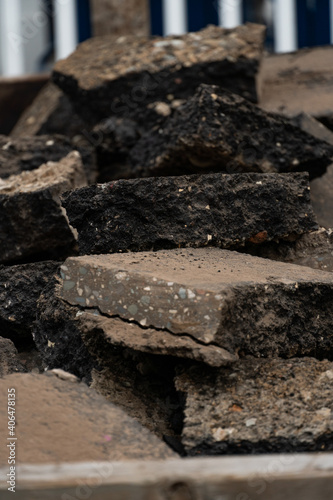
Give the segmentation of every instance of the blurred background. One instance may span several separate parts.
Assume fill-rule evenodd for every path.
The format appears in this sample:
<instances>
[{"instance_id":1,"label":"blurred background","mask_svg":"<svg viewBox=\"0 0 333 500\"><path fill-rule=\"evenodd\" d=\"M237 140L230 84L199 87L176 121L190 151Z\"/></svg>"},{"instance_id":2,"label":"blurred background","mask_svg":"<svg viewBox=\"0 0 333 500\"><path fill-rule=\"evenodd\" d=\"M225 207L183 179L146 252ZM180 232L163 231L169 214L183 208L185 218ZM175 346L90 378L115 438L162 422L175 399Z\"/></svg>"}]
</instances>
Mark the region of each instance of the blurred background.
<instances>
[{"instance_id":1,"label":"blurred background","mask_svg":"<svg viewBox=\"0 0 333 500\"><path fill-rule=\"evenodd\" d=\"M73 51L78 43L92 36L108 34L118 36L129 34L144 35L150 34L157 35L180 34L201 29L209 23L231 28L248 21L267 24L267 50L280 53L292 51L302 47L331 44L333 40L333 0L0 0L0 76L13 77L23 75L44 73L50 70L55 60L65 57Z\"/></svg>"}]
</instances>

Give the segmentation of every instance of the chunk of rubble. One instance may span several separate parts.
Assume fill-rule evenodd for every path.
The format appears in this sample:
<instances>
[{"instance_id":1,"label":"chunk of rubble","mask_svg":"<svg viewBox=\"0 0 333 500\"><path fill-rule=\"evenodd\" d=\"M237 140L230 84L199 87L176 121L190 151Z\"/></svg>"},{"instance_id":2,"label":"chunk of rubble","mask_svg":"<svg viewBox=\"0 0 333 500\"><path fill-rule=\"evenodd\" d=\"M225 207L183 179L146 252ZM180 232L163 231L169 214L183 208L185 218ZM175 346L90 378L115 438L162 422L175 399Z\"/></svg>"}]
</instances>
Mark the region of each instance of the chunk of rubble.
<instances>
[{"instance_id":1,"label":"chunk of rubble","mask_svg":"<svg viewBox=\"0 0 333 500\"><path fill-rule=\"evenodd\" d=\"M33 325L33 338L44 364L49 369L61 368L76 375L85 381L90 382L92 369L98 366L96 359L91 356L82 339L78 321L77 312L72 306L60 299L58 290L59 286L57 277L53 277L47 284L40 295L37 303L36 316L36 320Z\"/></svg>"},{"instance_id":2,"label":"chunk of rubble","mask_svg":"<svg viewBox=\"0 0 333 500\"><path fill-rule=\"evenodd\" d=\"M81 118L76 114L70 101L66 95L56 86L50 81L41 91L30 106L24 111L11 133L11 137L16 138L30 136L57 134L62 134L68 138L72 138L83 133L86 127Z\"/></svg>"},{"instance_id":3,"label":"chunk of rubble","mask_svg":"<svg viewBox=\"0 0 333 500\"><path fill-rule=\"evenodd\" d=\"M232 368L225 368L218 370L210 370L193 366L190 370L180 370L176 380L176 388L186 395L184 426L182 436L182 442L189 455L199 455L273 453L315 451L332 451L333 447L332 405L333 395L333 363L328 361L319 361L310 358L286 360L276 359L254 359L248 358L237 362Z\"/></svg>"},{"instance_id":4,"label":"chunk of rubble","mask_svg":"<svg viewBox=\"0 0 333 500\"><path fill-rule=\"evenodd\" d=\"M267 113L241 97L216 86L201 85L195 94L171 117L160 127L146 133L131 151L131 161L141 176L170 175L208 171L247 172L277 172L308 171L311 177L321 176L333 159L333 146L301 130L286 118Z\"/></svg>"},{"instance_id":5,"label":"chunk of rubble","mask_svg":"<svg viewBox=\"0 0 333 500\"><path fill-rule=\"evenodd\" d=\"M304 112L322 120L332 117L333 111L332 107L333 97L333 47L328 46L302 49L291 53L267 56L263 58L259 78L259 98L260 106L265 110L291 116Z\"/></svg>"},{"instance_id":6,"label":"chunk of rubble","mask_svg":"<svg viewBox=\"0 0 333 500\"><path fill-rule=\"evenodd\" d=\"M146 328L162 329L176 335L190 336L199 343L218 346L232 354L242 356L250 354L260 357L280 356L285 357L312 355L316 357L329 356L332 351L333 339L333 321L332 317L333 297L333 274L307 268L263 259L225 250L208 248L204 249L184 249L155 252L69 257L61 268L60 294L64 301L86 312L91 308L97 308L102 315L120 318L125 321L135 322Z\"/></svg>"},{"instance_id":7,"label":"chunk of rubble","mask_svg":"<svg viewBox=\"0 0 333 500\"><path fill-rule=\"evenodd\" d=\"M218 367L229 364L235 361L237 357L222 349L217 346L200 344L190 337L175 335L166 331L157 330L152 328L144 328L134 323L129 323L117 318L110 318L99 315L97 316L90 313L85 313L80 316L80 329L85 343L91 346L94 343L99 344L104 341L112 345L152 354L187 358L202 362L214 367ZM90 346L90 351L92 355L96 354Z\"/></svg>"},{"instance_id":8,"label":"chunk of rubble","mask_svg":"<svg viewBox=\"0 0 333 500\"><path fill-rule=\"evenodd\" d=\"M1 378L12 373L21 372L25 371L19 359L17 350L11 340L6 338L0 337L0 378Z\"/></svg>"},{"instance_id":9,"label":"chunk of rubble","mask_svg":"<svg viewBox=\"0 0 333 500\"><path fill-rule=\"evenodd\" d=\"M25 171L33 170L38 168L43 164L49 161L57 162L61 160L77 148L73 146L68 138L58 135L46 135L35 137L28 136L22 137L11 137L0 135L0 178L5 179L13 175L18 175ZM79 150L85 170L87 178L91 184L96 178L96 164L94 155L90 149L80 147Z\"/></svg>"},{"instance_id":10,"label":"chunk of rubble","mask_svg":"<svg viewBox=\"0 0 333 500\"><path fill-rule=\"evenodd\" d=\"M80 254L109 253L123 251L137 251L192 246L241 247L247 240L259 244L263 242L302 234L318 228L311 208L307 173L299 173L282 175L272 174L217 174L213 174L173 177L165 177L144 179L120 180L109 184L97 185L73 191L63 197L62 203L71 224L78 232L78 241Z\"/></svg>"},{"instance_id":11,"label":"chunk of rubble","mask_svg":"<svg viewBox=\"0 0 333 500\"><path fill-rule=\"evenodd\" d=\"M332 229L327 230L321 227L318 231L303 235L295 241L280 241L279 243L271 242L260 246L246 245L246 251L257 256L270 259L309 267L329 272L333 272L333 233Z\"/></svg>"},{"instance_id":12,"label":"chunk of rubble","mask_svg":"<svg viewBox=\"0 0 333 500\"><path fill-rule=\"evenodd\" d=\"M60 266L60 262L47 261L12 266L0 266L0 325L1 335L12 340L16 346L22 346L22 344L31 344L32 338L32 330L37 311L37 301L42 291Z\"/></svg>"},{"instance_id":13,"label":"chunk of rubble","mask_svg":"<svg viewBox=\"0 0 333 500\"><path fill-rule=\"evenodd\" d=\"M18 424L14 433L19 445L17 458L18 464L41 463L46 462L55 464L59 463L87 461L105 462L133 460L162 459L178 456L155 436L115 405L111 404L83 383L74 383L68 380L63 380L53 373L41 375L33 374L14 374L6 377L0 381L0 400L3 407L7 407L7 388L15 388L15 407ZM0 421L1 435L8 435L8 419L4 412ZM8 449L5 445L0 452L0 462L3 467L8 461ZM113 473L110 467L109 474Z\"/></svg>"},{"instance_id":14,"label":"chunk of rubble","mask_svg":"<svg viewBox=\"0 0 333 500\"><path fill-rule=\"evenodd\" d=\"M79 153L75 151L58 162L49 162L34 170L11 176L4 180L0 179L0 263L13 262L29 258L34 255L49 254L54 250L67 254L72 250L76 243L76 232L68 225L68 220L60 202L60 193L87 185L87 180Z\"/></svg>"},{"instance_id":15,"label":"chunk of rubble","mask_svg":"<svg viewBox=\"0 0 333 500\"><path fill-rule=\"evenodd\" d=\"M190 97L200 83L216 84L232 90L246 98L256 102L256 86L255 79L262 53L265 31L263 26L252 24L246 24L233 29L225 29L214 26L210 26L196 33L189 33L181 36L157 37L120 37L116 42L112 36L93 38L79 45L78 49L66 59L57 62L53 72L53 80L70 98L79 113L84 114L85 118L94 123L111 116L133 118L147 127L164 117L165 113L157 103L170 105L176 100Z\"/></svg>"}]
</instances>

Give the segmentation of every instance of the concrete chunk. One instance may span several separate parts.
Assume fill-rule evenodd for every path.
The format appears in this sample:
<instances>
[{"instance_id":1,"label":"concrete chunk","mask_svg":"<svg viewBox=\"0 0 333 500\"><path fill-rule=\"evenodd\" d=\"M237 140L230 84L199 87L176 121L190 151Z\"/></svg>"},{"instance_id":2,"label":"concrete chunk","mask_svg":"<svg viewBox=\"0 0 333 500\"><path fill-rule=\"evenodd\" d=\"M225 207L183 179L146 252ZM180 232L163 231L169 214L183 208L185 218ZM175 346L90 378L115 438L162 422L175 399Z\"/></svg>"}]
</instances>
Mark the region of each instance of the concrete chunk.
<instances>
[{"instance_id":1,"label":"concrete chunk","mask_svg":"<svg viewBox=\"0 0 333 500\"><path fill-rule=\"evenodd\" d=\"M112 345L152 354L187 358L206 363L211 366L219 367L234 362L237 358L225 350L213 345L204 345L197 342L193 339L189 337L175 335L165 331L156 330L151 328L144 328L134 323L129 323L116 318L110 318L99 315L97 316L90 313L85 313L80 316L80 330L85 343L91 345L95 342L97 343L105 340ZM90 354L95 354L90 347ZM103 364L107 364L107 359L105 359Z\"/></svg>"},{"instance_id":2,"label":"concrete chunk","mask_svg":"<svg viewBox=\"0 0 333 500\"><path fill-rule=\"evenodd\" d=\"M57 62L53 72L53 80L70 98L76 106L78 112L83 113L88 120L95 123L112 115L134 118L148 128L153 123L161 120L161 115L154 104L160 102L168 104L174 100L186 98L193 94L199 83L219 84L256 102L255 78L262 52L265 30L263 26L252 24L246 24L231 30L210 26L196 33L189 33L181 36L157 37L122 37L115 41L113 37L106 36L93 38L79 45L78 49L66 59Z\"/></svg>"},{"instance_id":3,"label":"concrete chunk","mask_svg":"<svg viewBox=\"0 0 333 500\"><path fill-rule=\"evenodd\" d=\"M298 355L310 355L319 356L330 355L333 341L332 317L333 297L333 274L307 268L270 261L235 252L210 248L177 250L143 253L134 253L68 258L61 268L62 281L60 294L64 300L83 309L98 308L101 314L119 317L146 327L164 329L179 335L189 335L205 344L215 344L233 354L245 355L290 357Z\"/></svg>"},{"instance_id":4,"label":"concrete chunk","mask_svg":"<svg viewBox=\"0 0 333 500\"><path fill-rule=\"evenodd\" d=\"M80 156L78 152L73 152L58 163L50 162L41 166L37 169L12 176L5 180L0 179L0 262L11 262L58 249L63 252L68 252L74 245L76 241L75 233L70 227L65 213L61 206L59 196L65 191L86 185L87 181Z\"/></svg>"},{"instance_id":5,"label":"concrete chunk","mask_svg":"<svg viewBox=\"0 0 333 500\"><path fill-rule=\"evenodd\" d=\"M65 196L62 203L65 209L71 225L78 231L79 250L81 254L109 253L129 250L134 251L192 246L242 247L246 241L252 241L258 244L274 239L287 238L291 235L299 235L317 228L310 203L308 177L306 173L299 173L282 175L270 174L229 174L213 174L143 179L121 180L108 184L93 186L72 192Z\"/></svg>"},{"instance_id":6,"label":"concrete chunk","mask_svg":"<svg viewBox=\"0 0 333 500\"><path fill-rule=\"evenodd\" d=\"M267 113L241 97L217 86L201 85L193 96L171 117L160 127L148 132L138 142L131 152L132 162L142 176L161 175L175 175L207 171L248 172L276 172L309 171L311 177L321 176L333 159L333 146L301 130L286 118Z\"/></svg>"},{"instance_id":7,"label":"concrete chunk","mask_svg":"<svg viewBox=\"0 0 333 500\"><path fill-rule=\"evenodd\" d=\"M99 461L104 460L109 461L141 459L142 460L171 458L177 456L167 446L118 407L108 402L84 384L75 382L69 379L63 380L54 373L44 375L24 374L9 375L0 381L0 401L3 408L7 408L7 388L15 388L15 397L17 450L16 465L26 463L59 463L91 460ZM0 419L0 428L2 437L8 435L8 417L5 411ZM8 448L3 446L0 452L0 465L7 465Z\"/></svg>"},{"instance_id":8,"label":"concrete chunk","mask_svg":"<svg viewBox=\"0 0 333 500\"><path fill-rule=\"evenodd\" d=\"M189 371L181 370L176 379L177 390L183 392L186 398L184 427L182 441L188 453L192 455L242 454L307 451L332 451L333 447L332 405L333 395L332 381L333 377L333 363L328 361L319 361L310 358L286 360L273 359L269 360L248 358L238 362L231 368L212 370L193 367Z\"/></svg>"},{"instance_id":9,"label":"concrete chunk","mask_svg":"<svg viewBox=\"0 0 333 500\"><path fill-rule=\"evenodd\" d=\"M289 116L294 116L299 113L304 112L321 119L331 118L333 111L332 105L333 99L333 49L330 45L325 47L306 48L287 54L271 55L263 58L259 79L260 106L265 110L279 113Z\"/></svg>"}]
</instances>

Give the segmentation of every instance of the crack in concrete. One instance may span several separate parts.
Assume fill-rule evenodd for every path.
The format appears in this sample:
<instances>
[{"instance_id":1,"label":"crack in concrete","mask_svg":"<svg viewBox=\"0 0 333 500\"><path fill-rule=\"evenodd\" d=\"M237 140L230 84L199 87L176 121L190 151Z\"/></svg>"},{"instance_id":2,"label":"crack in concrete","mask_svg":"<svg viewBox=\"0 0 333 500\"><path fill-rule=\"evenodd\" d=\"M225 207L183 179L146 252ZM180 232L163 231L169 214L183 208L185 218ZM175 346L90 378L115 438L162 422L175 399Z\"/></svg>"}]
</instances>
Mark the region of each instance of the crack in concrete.
<instances>
[{"instance_id":1,"label":"crack in concrete","mask_svg":"<svg viewBox=\"0 0 333 500\"><path fill-rule=\"evenodd\" d=\"M194 337L190 334L185 332L180 334L175 333L166 328L158 328L152 325L143 326L138 322L134 320L125 319L119 315L111 315L107 313L101 311L98 305L94 306L86 306L84 307L78 304L72 304L61 296L61 300L68 305L82 311L97 310L102 317L113 319L119 319L125 323L137 325L141 330L147 330L152 329L158 332L165 332L171 334L173 337L189 339L194 342L197 346L206 347L216 347L220 350L225 352L233 356L233 354L223 348L219 346L215 343L211 342L207 344L201 341Z\"/></svg>"}]
</instances>

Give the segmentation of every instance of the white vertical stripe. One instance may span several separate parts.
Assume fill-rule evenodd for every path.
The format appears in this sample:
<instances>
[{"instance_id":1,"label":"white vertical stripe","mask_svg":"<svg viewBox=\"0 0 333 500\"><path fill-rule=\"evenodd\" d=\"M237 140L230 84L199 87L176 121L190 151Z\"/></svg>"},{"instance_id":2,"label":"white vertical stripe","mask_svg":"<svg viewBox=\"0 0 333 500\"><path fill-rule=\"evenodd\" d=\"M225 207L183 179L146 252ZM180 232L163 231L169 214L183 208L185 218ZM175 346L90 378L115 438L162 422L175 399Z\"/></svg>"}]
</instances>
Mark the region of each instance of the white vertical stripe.
<instances>
[{"instance_id":1,"label":"white vertical stripe","mask_svg":"<svg viewBox=\"0 0 333 500\"><path fill-rule=\"evenodd\" d=\"M54 17L55 39L55 54L56 60L65 58L74 51L77 45L78 41L77 13L76 6L76 0L55 0L54 5Z\"/></svg>"},{"instance_id":2,"label":"white vertical stripe","mask_svg":"<svg viewBox=\"0 0 333 500\"><path fill-rule=\"evenodd\" d=\"M0 55L2 62L2 72L3 76L18 76L24 74L24 58L23 54L25 41L21 34L21 30L22 26L21 21L21 0L0 0Z\"/></svg>"},{"instance_id":3,"label":"white vertical stripe","mask_svg":"<svg viewBox=\"0 0 333 500\"><path fill-rule=\"evenodd\" d=\"M330 24L331 40L331 44L333 44L333 0L330 0Z\"/></svg>"},{"instance_id":4,"label":"white vertical stripe","mask_svg":"<svg viewBox=\"0 0 333 500\"><path fill-rule=\"evenodd\" d=\"M187 32L187 16L186 7L187 3L186 0L163 0L163 31L165 36L170 35L179 35L183 34Z\"/></svg>"},{"instance_id":5,"label":"white vertical stripe","mask_svg":"<svg viewBox=\"0 0 333 500\"><path fill-rule=\"evenodd\" d=\"M274 17L273 15L274 27L275 51L280 53L293 51L297 49L297 25L296 2L295 0L275 0L274 5Z\"/></svg>"},{"instance_id":6,"label":"white vertical stripe","mask_svg":"<svg viewBox=\"0 0 333 500\"><path fill-rule=\"evenodd\" d=\"M242 0L218 0L219 12L219 22L220 26L227 28L233 28L241 24L242 24Z\"/></svg>"}]
</instances>

